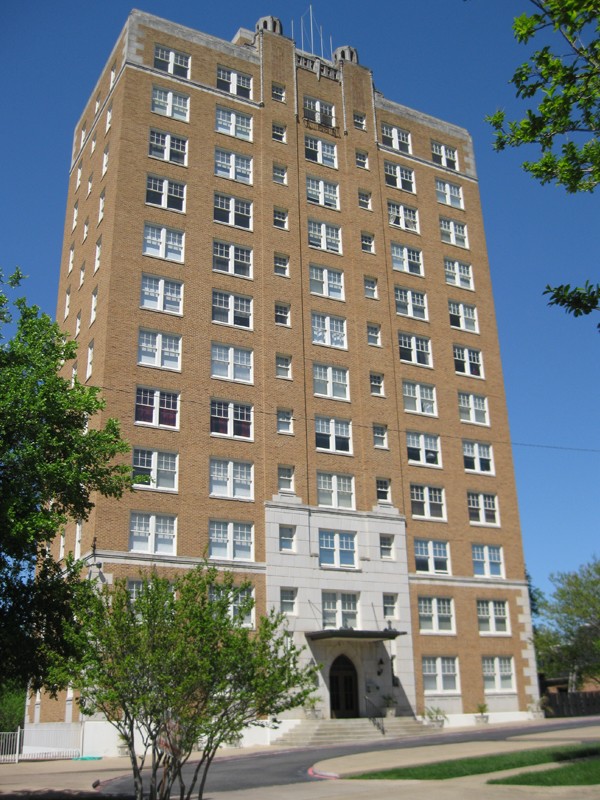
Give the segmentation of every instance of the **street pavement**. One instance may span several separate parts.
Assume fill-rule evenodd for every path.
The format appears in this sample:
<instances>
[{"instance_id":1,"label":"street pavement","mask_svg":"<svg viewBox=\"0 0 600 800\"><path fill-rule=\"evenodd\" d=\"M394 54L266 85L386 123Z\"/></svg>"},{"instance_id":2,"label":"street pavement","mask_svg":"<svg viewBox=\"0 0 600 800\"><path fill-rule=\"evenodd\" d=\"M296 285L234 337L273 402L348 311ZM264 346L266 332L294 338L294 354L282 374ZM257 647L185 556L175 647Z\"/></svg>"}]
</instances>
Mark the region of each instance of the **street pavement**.
<instances>
[{"instance_id":1,"label":"street pavement","mask_svg":"<svg viewBox=\"0 0 600 800\"><path fill-rule=\"evenodd\" d=\"M554 745L600 742L600 717L595 724L572 728L556 726L556 721L547 720L547 730L539 731L540 721L535 722L536 731L528 731L534 724L524 723L518 734L499 741L483 741L474 737L474 741L371 751L366 743L364 752L320 761L311 767L311 774L322 779L283 785L233 791L205 792L205 800L388 800L395 797L405 800L493 800L533 800L538 797L547 800L585 800L600 797L599 786L557 787L530 787L486 785L490 775L473 776L445 781L390 781L340 780L344 777L368 771L471 756L530 749ZM129 774L127 758L104 758L97 760L46 761L0 764L0 796L5 800L30 797L47 800L68 794L75 800L91 798L110 800L111 782ZM226 750L222 757L229 759L254 752L264 752L264 747L236 751ZM280 748L272 747L274 758L285 757Z\"/></svg>"}]
</instances>

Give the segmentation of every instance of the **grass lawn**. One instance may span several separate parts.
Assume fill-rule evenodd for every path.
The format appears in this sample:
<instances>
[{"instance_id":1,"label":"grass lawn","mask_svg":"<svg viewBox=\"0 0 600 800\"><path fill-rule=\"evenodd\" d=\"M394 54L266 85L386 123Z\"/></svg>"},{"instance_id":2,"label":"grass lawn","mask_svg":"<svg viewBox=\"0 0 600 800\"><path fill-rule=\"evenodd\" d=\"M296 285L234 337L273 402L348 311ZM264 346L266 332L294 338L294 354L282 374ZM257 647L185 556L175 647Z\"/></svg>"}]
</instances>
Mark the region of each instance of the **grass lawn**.
<instances>
[{"instance_id":1,"label":"grass lawn","mask_svg":"<svg viewBox=\"0 0 600 800\"><path fill-rule=\"evenodd\" d=\"M596 768L600 770L600 744L596 745L578 745L555 747L454 760L368 773L351 777L355 779L393 779L442 780L543 764L578 759L594 759L589 762L578 764L570 764L566 769L583 766L588 763L596 764ZM563 770L551 770L551 774L555 776ZM596 780L587 783L600 783L600 776L597 775ZM558 785L555 781L549 785Z\"/></svg>"},{"instance_id":2,"label":"grass lawn","mask_svg":"<svg viewBox=\"0 0 600 800\"><path fill-rule=\"evenodd\" d=\"M492 779L487 782L491 784L505 784L551 786L600 785L600 757L591 758L586 758L555 769L520 774L502 779Z\"/></svg>"}]
</instances>

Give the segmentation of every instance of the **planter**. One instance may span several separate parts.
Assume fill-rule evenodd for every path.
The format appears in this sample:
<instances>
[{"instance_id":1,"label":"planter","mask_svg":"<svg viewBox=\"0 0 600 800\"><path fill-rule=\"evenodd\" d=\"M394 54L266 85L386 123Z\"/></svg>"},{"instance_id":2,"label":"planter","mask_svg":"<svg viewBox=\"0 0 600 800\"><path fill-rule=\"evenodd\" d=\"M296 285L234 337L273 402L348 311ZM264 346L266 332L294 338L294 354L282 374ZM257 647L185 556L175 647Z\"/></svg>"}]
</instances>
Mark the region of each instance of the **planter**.
<instances>
[{"instance_id":1,"label":"planter","mask_svg":"<svg viewBox=\"0 0 600 800\"><path fill-rule=\"evenodd\" d=\"M475 723L478 725L486 724L489 723L489 715L487 714L476 714L475 717Z\"/></svg>"},{"instance_id":2,"label":"planter","mask_svg":"<svg viewBox=\"0 0 600 800\"><path fill-rule=\"evenodd\" d=\"M396 710L395 706L390 708L386 708L385 711L385 717L388 718L392 718L396 716Z\"/></svg>"},{"instance_id":3,"label":"planter","mask_svg":"<svg viewBox=\"0 0 600 800\"><path fill-rule=\"evenodd\" d=\"M435 719L430 719L427 721L427 725L431 727L438 728L443 728L445 721L443 718L433 718Z\"/></svg>"}]
</instances>

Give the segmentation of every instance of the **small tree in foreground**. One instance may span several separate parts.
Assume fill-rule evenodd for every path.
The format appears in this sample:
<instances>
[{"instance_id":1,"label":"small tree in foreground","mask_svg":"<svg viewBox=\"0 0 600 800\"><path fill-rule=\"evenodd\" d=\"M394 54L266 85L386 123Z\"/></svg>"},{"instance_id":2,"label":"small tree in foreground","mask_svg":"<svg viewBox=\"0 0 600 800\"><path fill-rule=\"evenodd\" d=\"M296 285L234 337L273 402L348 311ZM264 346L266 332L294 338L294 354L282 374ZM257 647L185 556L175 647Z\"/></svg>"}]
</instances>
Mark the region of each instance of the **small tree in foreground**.
<instances>
[{"instance_id":1,"label":"small tree in foreground","mask_svg":"<svg viewBox=\"0 0 600 800\"><path fill-rule=\"evenodd\" d=\"M314 689L315 667L300 666L300 653L282 625L282 616L273 612L259 620L254 631L244 623L254 606L248 584L234 585L234 575L205 565L192 570L173 584L154 573L143 579L133 599L124 580L97 591L93 584L82 585L76 606L77 625L72 625L67 638L78 656L60 660L54 675L59 685L68 681L81 692L79 701L83 714L104 713L128 748L138 800L144 797L142 770L146 764L149 768L148 796L153 800L165 800L178 788L180 798L189 800L197 785L198 798L202 798L209 768L219 746L237 740L245 727L276 725L279 713L304 704ZM194 750L200 754L187 786L181 770Z\"/></svg>"}]
</instances>

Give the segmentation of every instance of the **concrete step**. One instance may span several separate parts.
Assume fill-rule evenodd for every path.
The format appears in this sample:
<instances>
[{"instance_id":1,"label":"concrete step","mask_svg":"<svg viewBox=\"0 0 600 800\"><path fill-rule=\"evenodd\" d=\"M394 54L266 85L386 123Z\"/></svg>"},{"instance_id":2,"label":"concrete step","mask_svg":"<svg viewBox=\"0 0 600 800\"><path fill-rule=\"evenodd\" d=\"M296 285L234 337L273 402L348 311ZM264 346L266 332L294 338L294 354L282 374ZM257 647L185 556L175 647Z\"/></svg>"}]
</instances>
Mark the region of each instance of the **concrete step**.
<instances>
[{"instance_id":1,"label":"concrete step","mask_svg":"<svg viewBox=\"0 0 600 800\"><path fill-rule=\"evenodd\" d=\"M377 718L375 722L367 718L314 720L302 720L292 729L272 742L278 745L290 747L381 740L382 737L389 738L405 738L424 735L432 732L431 728L425 726L410 717L396 717L394 718Z\"/></svg>"}]
</instances>

